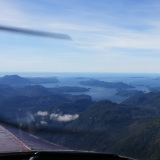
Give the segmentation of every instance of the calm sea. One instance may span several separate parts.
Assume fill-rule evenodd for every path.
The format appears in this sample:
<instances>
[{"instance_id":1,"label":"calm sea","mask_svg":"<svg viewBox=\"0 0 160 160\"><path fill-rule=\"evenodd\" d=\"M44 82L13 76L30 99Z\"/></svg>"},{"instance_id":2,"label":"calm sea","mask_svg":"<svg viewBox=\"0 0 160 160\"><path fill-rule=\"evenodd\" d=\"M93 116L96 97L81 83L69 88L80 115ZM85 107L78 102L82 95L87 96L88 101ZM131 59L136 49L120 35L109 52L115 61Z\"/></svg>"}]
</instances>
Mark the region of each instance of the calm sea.
<instances>
[{"instance_id":1,"label":"calm sea","mask_svg":"<svg viewBox=\"0 0 160 160\"><path fill-rule=\"evenodd\" d=\"M143 91L145 92L149 92L149 87L160 87L160 74L145 74L125 73L69 73L47 72L49 73L39 72L35 73L29 72L0 72L0 77L4 76L5 75L16 75L14 74L24 77L56 77L59 81L59 83L53 84L55 83L45 84L40 84L46 87L55 87L60 86L58 87L65 86L78 86L83 87L90 88L90 90L86 92L71 93L74 94L86 94L91 96L93 100L97 101L98 100L106 99L119 103L126 99L127 97L116 96L117 90L115 89L110 89L102 87L84 86L79 84L80 81L82 81L90 79L95 79L108 82L122 82L133 85L135 90Z\"/></svg>"}]
</instances>

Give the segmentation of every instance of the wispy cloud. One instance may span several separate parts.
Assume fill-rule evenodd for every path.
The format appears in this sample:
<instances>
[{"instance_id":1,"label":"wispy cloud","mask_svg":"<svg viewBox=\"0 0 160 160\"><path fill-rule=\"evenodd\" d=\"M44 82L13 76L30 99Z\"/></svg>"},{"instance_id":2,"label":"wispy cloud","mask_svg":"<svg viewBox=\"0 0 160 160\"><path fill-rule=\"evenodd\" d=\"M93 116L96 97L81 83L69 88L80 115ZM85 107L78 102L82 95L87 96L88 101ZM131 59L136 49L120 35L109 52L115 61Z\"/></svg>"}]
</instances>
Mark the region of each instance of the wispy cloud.
<instances>
[{"instance_id":1,"label":"wispy cloud","mask_svg":"<svg viewBox=\"0 0 160 160\"><path fill-rule=\"evenodd\" d=\"M9 1L0 1L0 15L1 13L0 20L0 24L3 25L10 25L14 26L15 25L21 26L26 25L26 21L28 20L27 15L25 15L25 13L16 7L17 6L12 3L9 3Z\"/></svg>"},{"instance_id":2,"label":"wispy cloud","mask_svg":"<svg viewBox=\"0 0 160 160\"><path fill-rule=\"evenodd\" d=\"M96 50L101 52L106 50L106 48L119 47L128 48L151 49L160 49L158 41L160 40L159 36L160 32L160 27L159 20L144 20L140 18L144 16L135 17L133 16L131 20L124 22L125 19L117 24L113 21L116 21L115 16L112 12L110 18L106 15L102 15L104 12L96 13L100 16L109 19L114 19L108 23L104 22L97 23L97 19L92 19L88 22L85 18L82 25L80 21L73 21L76 19L72 19L69 24L69 22L65 22L64 17L63 19L61 14L59 20L55 20L49 16L48 18L42 17L43 21L34 21L34 16L38 18L37 15L31 15L31 13L27 14L26 12L19 9L14 5L6 2L0 2L1 3L0 7L1 17L0 16L1 23L13 25L17 25L34 27L38 27L38 29L48 29L54 32L54 31L65 32L71 35L74 41L73 40L74 47L75 47L91 51ZM141 22L141 24L136 24L137 26L142 25L148 26L149 29L143 31L143 28L139 33L139 29L135 30L131 27L134 26L136 21ZM138 8L144 8L145 12L151 9L146 6L142 6ZM96 16L92 11L88 12L89 17ZM131 26L126 27L124 24L128 24ZM76 12L76 9L73 11ZM87 15L86 18L87 20Z\"/></svg>"}]
</instances>

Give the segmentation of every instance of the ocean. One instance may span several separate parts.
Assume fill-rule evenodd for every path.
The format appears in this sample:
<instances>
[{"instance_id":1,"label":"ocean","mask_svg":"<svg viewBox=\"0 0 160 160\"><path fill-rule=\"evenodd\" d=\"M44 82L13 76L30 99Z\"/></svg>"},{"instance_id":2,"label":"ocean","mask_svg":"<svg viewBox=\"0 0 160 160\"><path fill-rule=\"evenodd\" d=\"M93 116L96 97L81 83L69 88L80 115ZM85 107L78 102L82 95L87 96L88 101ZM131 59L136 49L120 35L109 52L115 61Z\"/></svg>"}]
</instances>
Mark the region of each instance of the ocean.
<instances>
[{"instance_id":1,"label":"ocean","mask_svg":"<svg viewBox=\"0 0 160 160\"><path fill-rule=\"evenodd\" d=\"M14 74L24 77L56 77L59 81L58 83L40 84L46 87L51 88L65 86L76 86L90 88L90 90L86 92L82 92L72 93L70 94L76 94L74 95L83 94L90 95L94 101L102 100L107 99L105 100L110 100L114 102L120 103L129 97L123 97L116 95L117 91L117 89L113 89L101 87L97 87L80 85L79 82L82 81L90 79L94 79L102 81L111 82L121 82L129 84L135 87L136 88L132 88L132 90L136 90L145 92L145 93L149 92L149 88L156 87L160 87L160 74L149 74L141 73L143 74L137 73L139 74L133 73L77 73L49 72L46 73L42 72L14 72L0 72L0 77L2 77L6 75L16 75Z\"/></svg>"}]
</instances>

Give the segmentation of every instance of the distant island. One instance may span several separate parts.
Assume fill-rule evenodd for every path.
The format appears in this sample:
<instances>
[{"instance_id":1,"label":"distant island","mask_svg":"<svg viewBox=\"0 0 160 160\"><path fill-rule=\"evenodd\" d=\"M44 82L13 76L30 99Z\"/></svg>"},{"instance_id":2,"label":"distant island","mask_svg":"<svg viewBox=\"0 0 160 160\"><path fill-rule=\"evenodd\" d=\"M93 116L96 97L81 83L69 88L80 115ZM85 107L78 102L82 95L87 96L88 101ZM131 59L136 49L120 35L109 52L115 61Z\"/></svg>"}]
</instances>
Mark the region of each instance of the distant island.
<instances>
[{"instance_id":1,"label":"distant island","mask_svg":"<svg viewBox=\"0 0 160 160\"><path fill-rule=\"evenodd\" d=\"M132 77L129 78L146 78L144 77L139 76L136 76Z\"/></svg>"},{"instance_id":2,"label":"distant island","mask_svg":"<svg viewBox=\"0 0 160 160\"><path fill-rule=\"evenodd\" d=\"M122 82L114 82L116 83L111 82L107 82L93 79L89 79L91 80L83 81L79 82L79 84L89 86L102 87L109 88L122 89L135 88L133 86Z\"/></svg>"},{"instance_id":3,"label":"distant island","mask_svg":"<svg viewBox=\"0 0 160 160\"><path fill-rule=\"evenodd\" d=\"M7 75L5 76L0 78L0 84L13 85L24 85L35 84L50 83L57 83L59 82L56 77L37 77L27 78L21 77L18 75Z\"/></svg>"}]
</instances>

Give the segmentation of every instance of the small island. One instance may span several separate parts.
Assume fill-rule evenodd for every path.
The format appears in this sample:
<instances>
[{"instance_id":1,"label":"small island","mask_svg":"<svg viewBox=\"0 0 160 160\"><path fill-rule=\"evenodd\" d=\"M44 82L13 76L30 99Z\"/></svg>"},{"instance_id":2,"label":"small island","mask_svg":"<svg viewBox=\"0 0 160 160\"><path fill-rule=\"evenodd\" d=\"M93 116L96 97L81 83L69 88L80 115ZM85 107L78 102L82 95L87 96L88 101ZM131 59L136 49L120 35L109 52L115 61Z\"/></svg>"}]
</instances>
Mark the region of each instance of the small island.
<instances>
[{"instance_id":1,"label":"small island","mask_svg":"<svg viewBox=\"0 0 160 160\"><path fill-rule=\"evenodd\" d=\"M122 82L114 82L116 83L111 82L107 82L93 79L90 79L90 80L78 82L82 85L90 86L99 87L111 88L120 89L124 89L135 88L133 86Z\"/></svg>"}]
</instances>

